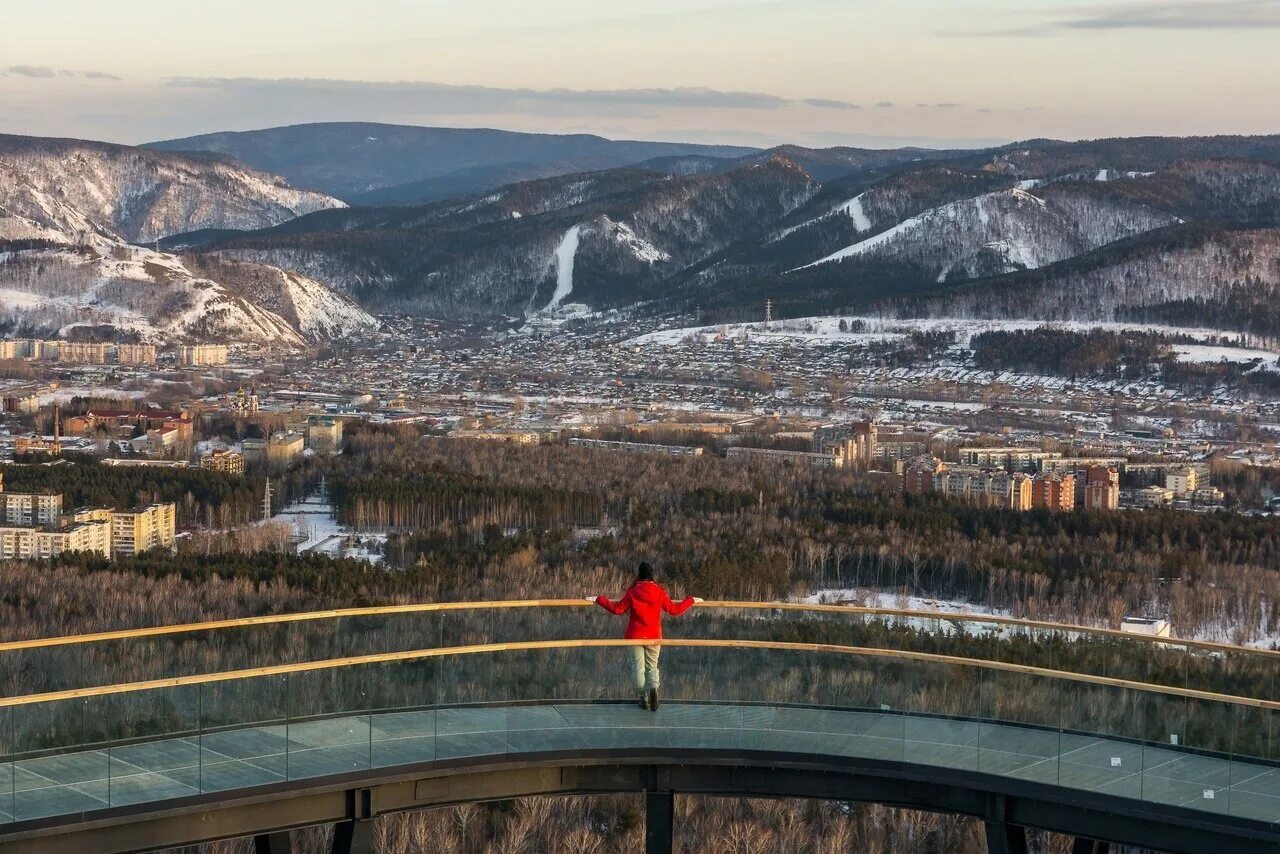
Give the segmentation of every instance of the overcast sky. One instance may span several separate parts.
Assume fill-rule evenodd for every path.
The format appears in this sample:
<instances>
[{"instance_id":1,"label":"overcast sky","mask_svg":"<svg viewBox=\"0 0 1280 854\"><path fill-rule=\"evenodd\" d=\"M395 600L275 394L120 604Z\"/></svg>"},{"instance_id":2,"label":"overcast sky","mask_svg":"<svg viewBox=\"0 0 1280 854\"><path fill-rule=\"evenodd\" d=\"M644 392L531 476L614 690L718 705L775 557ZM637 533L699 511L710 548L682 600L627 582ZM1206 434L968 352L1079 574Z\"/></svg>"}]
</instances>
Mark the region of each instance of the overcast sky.
<instances>
[{"instance_id":1,"label":"overcast sky","mask_svg":"<svg viewBox=\"0 0 1280 854\"><path fill-rule=\"evenodd\" d=\"M207 4L131 0L126 4L89 0L5 0L0 33L0 132L83 137L130 143L222 130L240 130L310 121L371 120L413 124L597 133L607 136L753 144L962 145L1038 137L1074 138L1150 134L1277 133L1280 125L1280 0L650 0L622 3L604 0L233 0Z\"/></svg>"}]
</instances>

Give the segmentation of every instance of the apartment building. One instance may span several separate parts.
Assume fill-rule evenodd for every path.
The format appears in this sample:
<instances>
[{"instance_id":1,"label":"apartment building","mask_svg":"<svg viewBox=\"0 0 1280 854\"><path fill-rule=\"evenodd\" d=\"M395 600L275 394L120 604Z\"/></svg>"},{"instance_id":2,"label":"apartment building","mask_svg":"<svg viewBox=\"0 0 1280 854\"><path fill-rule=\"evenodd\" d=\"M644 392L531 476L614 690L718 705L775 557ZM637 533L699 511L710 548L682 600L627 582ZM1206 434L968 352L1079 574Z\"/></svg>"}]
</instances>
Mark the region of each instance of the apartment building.
<instances>
[{"instance_id":1,"label":"apartment building","mask_svg":"<svg viewBox=\"0 0 1280 854\"><path fill-rule=\"evenodd\" d=\"M92 364L105 364L107 360L108 345L104 343L76 342L61 341L58 345L58 360L63 363Z\"/></svg>"},{"instance_id":2,"label":"apartment building","mask_svg":"<svg viewBox=\"0 0 1280 854\"><path fill-rule=\"evenodd\" d=\"M604 440L578 437L568 439L568 443L573 446L586 447L630 453L650 454L668 456L700 456L705 452L702 447Z\"/></svg>"},{"instance_id":3,"label":"apartment building","mask_svg":"<svg viewBox=\"0 0 1280 854\"><path fill-rule=\"evenodd\" d=\"M179 350L179 362L185 366L209 366L226 364L228 360L228 349L226 344L199 344L195 345L182 345Z\"/></svg>"},{"instance_id":4,"label":"apartment building","mask_svg":"<svg viewBox=\"0 0 1280 854\"><path fill-rule=\"evenodd\" d=\"M1188 497L1197 490L1200 480L1197 472L1194 468L1188 467L1168 472L1165 479L1165 488L1171 491L1178 497Z\"/></svg>"},{"instance_id":5,"label":"apartment building","mask_svg":"<svg viewBox=\"0 0 1280 854\"><path fill-rule=\"evenodd\" d=\"M934 491L935 476L946 471L947 467L946 463L934 457L922 456L909 462L903 469L903 491L909 494L924 494Z\"/></svg>"},{"instance_id":6,"label":"apartment building","mask_svg":"<svg viewBox=\"0 0 1280 854\"><path fill-rule=\"evenodd\" d=\"M877 455L878 428L875 423L867 421L838 425L828 425L817 428L814 432L812 443L812 453L833 456L842 460L837 466L868 468Z\"/></svg>"},{"instance_id":7,"label":"apartment building","mask_svg":"<svg viewBox=\"0 0 1280 854\"><path fill-rule=\"evenodd\" d=\"M1116 469L1098 465L1089 467L1086 474L1085 491L1085 509L1097 511L1108 511L1118 509L1120 489L1119 482L1119 474Z\"/></svg>"},{"instance_id":8,"label":"apartment building","mask_svg":"<svg viewBox=\"0 0 1280 854\"><path fill-rule=\"evenodd\" d=\"M1072 512L1075 508L1075 478L1073 474L1043 473L1032 479L1032 508L1046 509L1052 512Z\"/></svg>"},{"instance_id":9,"label":"apartment building","mask_svg":"<svg viewBox=\"0 0 1280 854\"><path fill-rule=\"evenodd\" d=\"M122 511L113 511L111 515L111 540L113 556L120 557L132 556L157 547L172 547L176 538L175 522L176 518L175 505L171 503L156 503Z\"/></svg>"},{"instance_id":10,"label":"apartment building","mask_svg":"<svg viewBox=\"0 0 1280 854\"><path fill-rule=\"evenodd\" d=\"M839 468L845 466L844 457L834 454L745 447L731 447L726 450L726 458L732 459L760 461L774 463L787 463L822 468Z\"/></svg>"},{"instance_id":11,"label":"apartment building","mask_svg":"<svg viewBox=\"0 0 1280 854\"><path fill-rule=\"evenodd\" d=\"M54 524L62 513L62 495L57 493L17 493L0 491L0 516L5 524L21 526L46 525Z\"/></svg>"},{"instance_id":12,"label":"apartment building","mask_svg":"<svg viewBox=\"0 0 1280 854\"><path fill-rule=\"evenodd\" d=\"M330 453L340 448L343 436L343 421L335 418L322 416L310 416L306 424L306 446L318 453Z\"/></svg>"},{"instance_id":13,"label":"apartment building","mask_svg":"<svg viewBox=\"0 0 1280 854\"><path fill-rule=\"evenodd\" d=\"M961 464L998 468L1023 469L1038 465L1047 460L1062 458L1062 453L1043 451L1037 448L1019 447L998 447L984 448L969 447L958 449Z\"/></svg>"},{"instance_id":14,"label":"apartment building","mask_svg":"<svg viewBox=\"0 0 1280 854\"><path fill-rule=\"evenodd\" d=\"M200 468L238 476L243 476L245 469L245 461L243 455L233 450L224 448L217 448L203 455L200 460Z\"/></svg>"},{"instance_id":15,"label":"apartment building","mask_svg":"<svg viewBox=\"0 0 1280 854\"><path fill-rule=\"evenodd\" d=\"M157 360L157 349L154 345L146 344L120 344L116 346L117 362L122 365L134 365L155 364Z\"/></svg>"}]
</instances>

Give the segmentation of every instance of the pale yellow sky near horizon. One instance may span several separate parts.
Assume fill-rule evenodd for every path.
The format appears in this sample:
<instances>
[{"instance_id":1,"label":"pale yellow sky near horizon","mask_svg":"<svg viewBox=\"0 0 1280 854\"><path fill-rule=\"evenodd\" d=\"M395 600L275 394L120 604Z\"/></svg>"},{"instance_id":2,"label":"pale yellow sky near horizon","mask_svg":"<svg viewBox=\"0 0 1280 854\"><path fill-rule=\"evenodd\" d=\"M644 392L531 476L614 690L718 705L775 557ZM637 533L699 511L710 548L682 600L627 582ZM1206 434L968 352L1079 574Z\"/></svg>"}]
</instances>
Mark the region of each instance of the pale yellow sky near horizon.
<instances>
[{"instance_id":1,"label":"pale yellow sky near horizon","mask_svg":"<svg viewBox=\"0 0 1280 854\"><path fill-rule=\"evenodd\" d=\"M1044 136L1075 138L1128 134L1280 133L1280 0L1064 0L1041 3L1006 0L650 0L643 4L562 0L371 0L364 9L325 0L224 0L215 7L133 0L126 5L95 0L8 0L0 33L0 132L74 136L129 142L308 121L365 120L764 145L787 141L815 145L968 144Z\"/></svg>"}]
</instances>

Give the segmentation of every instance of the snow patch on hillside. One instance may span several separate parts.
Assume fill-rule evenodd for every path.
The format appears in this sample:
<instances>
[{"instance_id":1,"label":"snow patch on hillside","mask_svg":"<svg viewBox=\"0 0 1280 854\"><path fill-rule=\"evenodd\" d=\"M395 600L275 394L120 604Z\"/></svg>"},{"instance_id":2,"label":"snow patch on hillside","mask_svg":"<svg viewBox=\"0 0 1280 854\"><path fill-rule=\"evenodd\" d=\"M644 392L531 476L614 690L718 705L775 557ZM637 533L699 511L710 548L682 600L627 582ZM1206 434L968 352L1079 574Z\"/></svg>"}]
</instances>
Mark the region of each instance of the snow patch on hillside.
<instances>
[{"instance_id":1,"label":"snow patch on hillside","mask_svg":"<svg viewBox=\"0 0 1280 854\"><path fill-rule=\"evenodd\" d=\"M556 287L551 299L544 310L551 311L558 306L572 293L574 262L579 243L580 226L576 225L567 230L555 252L555 263L557 275Z\"/></svg>"},{"instance_id":2,"label":"snow patch on hillside","mask_svg":"<svg viewBox=\"0 0 1280 854\"><path fill-rule=\"evenodd\" d=\"M649 264L671 260L670 255L637 235L632 228L625 223L615 222L607 217L602 217L607 228L612 231L616 242L625 247L636 259Z\"/></svg>"},{"instance_id":3,"label":"snow patch on hillside","mask_svg":"<svg viewBox=\"0 0 1280 854\"><path fill-rule=\"evenodd\" d=\"M843 213L851 219L856 232L861 233L871 230L872 224L864 210L862 202L863 193L837 206L827 213L781 230L770 243L777 242L793 233L838 214Z\"/></svg>"}]
</instances>

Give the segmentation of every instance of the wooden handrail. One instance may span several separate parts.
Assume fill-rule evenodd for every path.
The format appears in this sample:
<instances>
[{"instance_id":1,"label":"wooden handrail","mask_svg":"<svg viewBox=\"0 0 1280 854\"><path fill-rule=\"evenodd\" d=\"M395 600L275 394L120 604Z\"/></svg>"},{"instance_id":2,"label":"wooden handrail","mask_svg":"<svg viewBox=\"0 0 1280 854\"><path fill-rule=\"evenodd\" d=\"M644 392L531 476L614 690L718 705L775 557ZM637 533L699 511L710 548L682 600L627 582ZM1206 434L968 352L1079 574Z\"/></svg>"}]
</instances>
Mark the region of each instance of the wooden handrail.
<instances>
[{"instance_id":1,"label":"wooden handrail","mask_svg":"<svg viewBox=\"0 0 1280 854\"><path fill-rule=\"evenodd\" d=\"M0 642L0 653L15 651L235 628L369 616L469 610L514 609L545 607L591 607L584 599L542 599L538 600L505 600L482 602L423 603L325 610L228 619L55 637ZM1264 656L1280 656L1280 651L1239 646L1215 642L1129 633L1113 629L991 615L843 605L832 605L789 602L762 602L717 600L701 603L698 608L776 610L900 617L1002 625L1098 635L1131 641L1202 649L1210 651Z\"/></svg>"},{"instance_id":2,"label":"wooden handrail","mask_svg":"<svg viewBox=\"0 0 1280 854\"><path fill-rule=\"evenodd\" d=\"M14 697L0 698L0 708L112 695L358 666L500 652L582 648L656 645L653 640L596 639L570 639L469 645L372 654L325 660L143 681ZM755 649L848 655L927 662L1028 675L1271 710L1280 710L1280 702L1066 671L998 661L950 656L933 653L799 642L715 639L664 639L656 644L670 647Z\"/></svg>"}]
</instances>

